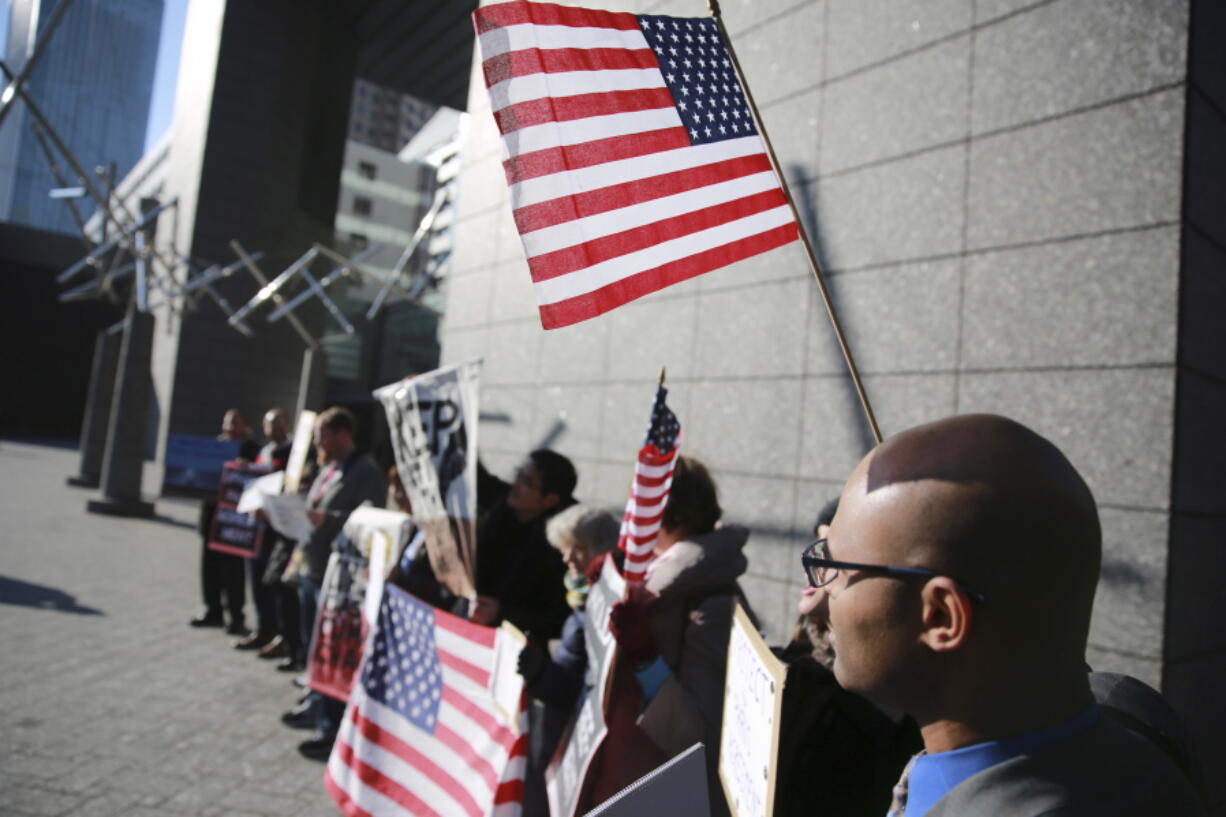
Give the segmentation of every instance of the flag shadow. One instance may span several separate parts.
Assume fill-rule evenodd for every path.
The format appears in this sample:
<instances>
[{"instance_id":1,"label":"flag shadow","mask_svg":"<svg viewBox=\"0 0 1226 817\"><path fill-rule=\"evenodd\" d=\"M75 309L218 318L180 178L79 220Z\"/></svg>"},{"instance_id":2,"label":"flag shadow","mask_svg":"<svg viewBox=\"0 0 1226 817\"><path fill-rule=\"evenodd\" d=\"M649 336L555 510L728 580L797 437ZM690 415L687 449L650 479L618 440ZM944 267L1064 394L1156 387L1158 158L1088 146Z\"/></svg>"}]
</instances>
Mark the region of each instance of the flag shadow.
<instances>
[{"instance_id":1,"label":"flag shadow","mask_svg":"<svg viewBox=\"0 0 1226 817\"><path fill-rule=\"evenodd\" d=\"M83 615L106 615L103 611L78 604L74 596L58 589L28 582L6 576L0 575L0 604L5 604L29 607Z\"/></svg>"}]
</instances>

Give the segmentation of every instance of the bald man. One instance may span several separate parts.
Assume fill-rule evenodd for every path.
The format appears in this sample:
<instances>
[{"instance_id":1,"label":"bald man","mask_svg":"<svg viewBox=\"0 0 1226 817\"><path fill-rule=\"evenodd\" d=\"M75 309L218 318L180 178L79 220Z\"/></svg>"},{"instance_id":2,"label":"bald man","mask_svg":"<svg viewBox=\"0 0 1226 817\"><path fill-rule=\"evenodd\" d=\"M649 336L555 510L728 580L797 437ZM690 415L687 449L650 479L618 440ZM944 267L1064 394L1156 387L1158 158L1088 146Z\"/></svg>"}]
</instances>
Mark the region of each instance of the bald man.
<instances>
[{"instance_id":1,"label":"bald man","mask_svg":"<svg viewBox=\"0 0 1226 817\"><path fill-rule=\"evenodd\" d=\"M904 771L890 815L942 817L949 815L1188 815L1204 813L1193 788L1169 758L1147 741L1101 717L1086 680L1085 649L1100 560L1101 534L1094 498L1077 472L1054 445L1016 422L992 415L967 415L914 428L889 439L861 460L846 484L826 540L820 540L802 557L809 583L821 588L817 612L828 619L837 681L891 713L909 713L921 727L925 749Z\"/></svg>"}]
</instances>

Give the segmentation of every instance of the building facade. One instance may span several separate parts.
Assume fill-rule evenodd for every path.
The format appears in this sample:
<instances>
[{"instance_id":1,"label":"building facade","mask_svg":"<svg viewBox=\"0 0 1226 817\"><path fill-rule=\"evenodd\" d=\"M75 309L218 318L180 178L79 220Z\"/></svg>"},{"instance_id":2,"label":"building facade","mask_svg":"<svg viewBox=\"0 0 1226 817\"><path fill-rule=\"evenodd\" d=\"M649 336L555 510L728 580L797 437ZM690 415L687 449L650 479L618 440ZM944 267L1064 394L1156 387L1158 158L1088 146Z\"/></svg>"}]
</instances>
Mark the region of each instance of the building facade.
<instances>
[{"instance_id":1,"label":"building facade","mask_svg":"<svg viewBox=\"0 0 1226 817\"><path fill-rule=\"evenodd\" d=\"M949 415L983 410L1015 417L1056 442L1085 476L1098 500L1104 531L1104 557L1087 660L1096 669L1129 672L1164 690L1196 734L1207 770L1226 762L1226 710L1211 690L1226 668L1226 602L1212 589L1226 559L1226 499L1218 489L1226 456L1224 337L1226 225L1220 205L1226 182L1220 147L1226 131L1226 77L1219 46L1226 19L1216 3L1047 0L724 0L724 19L819 255L884 434ZM481 448L487 466L503 474L544 438L576 461L581 499L614 509L623 504L661 365L667 367L670 399L684 428L684 450L713 466L727 519L750 526L750 568L743 583L773 642L792 625L802 576L798 557L819 511L872 443L800 246L790 245L664 290L577 326L542 331L526 262L509 210L500 145L476 55L470 81L471 136L466 143L453 268L443 329L443 362L483 358ZM687 17L708 13L698 0L587 2L578 5ZM1212 802L1222 814L1226 785L1213 780Z\"/></svg>"},{"instance_id":2,"label":"building facade","mask_svg":"<svg viewBox=\"0 0 1226 817\"><path fill-rule=\"evenodd\" d=\"M116 179L123 177L143 154L163 9L163 0L77 1L66 12L29 77L26 90L86 170L114 165ZM0 130L0 220L63 233L77 233L77 229L64 202L49 198L49 191L58 186L31 126L32 119L19 100ZM5 62L14 73L20 72L57 5L55 0L12 0Z\"/></svg>"}]
</instances>

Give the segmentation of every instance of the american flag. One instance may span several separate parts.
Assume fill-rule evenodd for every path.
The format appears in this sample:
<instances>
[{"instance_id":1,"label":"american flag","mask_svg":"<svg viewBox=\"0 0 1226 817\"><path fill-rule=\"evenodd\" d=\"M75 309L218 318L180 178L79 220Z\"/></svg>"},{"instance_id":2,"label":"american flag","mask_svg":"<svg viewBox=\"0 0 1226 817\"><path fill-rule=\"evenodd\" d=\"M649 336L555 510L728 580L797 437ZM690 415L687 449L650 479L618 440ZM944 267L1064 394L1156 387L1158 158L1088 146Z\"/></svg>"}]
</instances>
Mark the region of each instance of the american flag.
<instances>
[{"instance_id":1,"label":"american flag","mask_svg":"<svg viewBox=\"0 0 1226 817\"><path fill-rule=\"evenodd\" d=\"M503 723L489 688L499 630L483 627L435 609L388 584L380 611L378 626L361 671L360 683L355 685L325 773L325 786L342 813L351 817L383 817L387 815L438 815L442 817L515 817L521 811L527 735L516 734Z\"/></svg>"},{"instance_id":2,"label":"american flag","mask_svg":"<svg viewBox=\"0 0 1226 817\"><path fill-rule=\"evenodd\" d=\"M544 328L557 328L588 319L657 290L797 239L797 225L769 161L714 20L618 13L519 1L486 6L473 13L495 120L501 132L514 221L522 238Z\"/></svg>"},{"instance_id":3,"label":"american flag","mask_svg":"<svg viewBox=\"0 0 1226 817\"><path fill-rule=\"evenodd\" d=\"M679 454L681 429L679 421L666 404L667 390L661 385L656 394L646 438L636 460L635 476L628 499L619 540L619 547L625 554L624 575L626 582L642 582L653 552L671 485L676 460Z\"/></svg>"}]
</instances>

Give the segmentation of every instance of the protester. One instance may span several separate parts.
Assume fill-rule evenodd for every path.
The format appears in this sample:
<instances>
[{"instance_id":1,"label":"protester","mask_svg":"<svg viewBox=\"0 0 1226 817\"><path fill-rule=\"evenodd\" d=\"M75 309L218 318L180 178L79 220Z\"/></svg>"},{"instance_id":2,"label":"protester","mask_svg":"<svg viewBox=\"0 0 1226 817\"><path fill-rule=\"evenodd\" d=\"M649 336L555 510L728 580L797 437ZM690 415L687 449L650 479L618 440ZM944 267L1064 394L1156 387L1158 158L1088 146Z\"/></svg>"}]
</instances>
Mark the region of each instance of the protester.
<instances>
[{"instance_id":1,"label":"protester","mask_svg":"<svg viewBox=\"0 0 1226 817\"><path fill-rule=\"evenodd\" d=\"M1204 810L1186 776L1160 749L1101 714L1091 696L1085 665L1085 649L1100 562L1101 534L1094 498L1077 472L1051 443L1016 422L992 415L967 415L920 426L894 436L866 456L849 477L827 539L814 544L802 559L811 584L821 587L835 653L833 671L840 685L869 699L884 711L909 712L920 726L925 750L908 765L896 788L891 814L929 817L989 815L1194 815Z\"/></svg>"},{"instance_id":2,"label":"protester","mask_svg":"<svg viewBox=\"0 0 1226 817\"><path fill-rule=\"evenodd\" d=\"M775 653L788 666L782 704L773 817L805 817L813 812L813 791L822 792L821 813L830 817L858 817L885 814L891 802L892 789L910 756L921 748L918 730L911 718L890 718L859 696L841 689L830 670L835 655L830 645L825 616L819 609L825 594L805 581L798 606L799 622L790 644ZM818 539L825 539L838 505L837 499L827 503L819 513L813 530Z\"/></svg>"},{"instance_id":3,"label":"protester","mask_svg":"<svg viewBox=\"0 0 1226 817\"><path fill-rule=\"evenodd\" d=\"M278 591L276 587L267 585L264 580L271 554L282 538L271 526L265 525L261 549L253 558L245 560L249 583L256 614L257 626L255 632L237 641L234 648L242 650L259 650L272 642L282 628L278 616ZM267 441L255 458L255 464L269 469L270 473L284 469L289 457L291 445L288 420L284 411L277 407L266 412L261 425ZM296 627L296 619L290 623Z\"/></svg>"},{"instance_id":4,"label":"protester","mask_svg":"<svg viewBox=\"0 0 1226 817\"><path fill-rule=\"evenodd\" d=\"M299 602L303 644L309 644L316 616L324 574L333 543L351 512L366 501L382 507L388 489L383 473L370 457L356 451L356 420L348 410L333 406L320 414L314 427L314 444L322 467L307 494L308 517L314 530L309 540L297 544L295 553L302 567L298 574ZM315 727L315 733L298 747L302 755L315 759L326 759L331 749L345 704L313 691L300 706L284 714L282 718L287 725L298 727Z\"/></svg>"},{"instance_id":5,"label":"protester","mask_svg":"<svg viewBox=\"0 0 1226 817\"><path fill-rule=\"evenodd\" d=\"M477 535L476 589L479 595L469 617L475 622L492 626L505 619L538 640L547 640L559 636L563 622L569 614L562 582L566 569L557 551L548 544L544 529L550 517L574 504L573 494L578 475L569 459L551 450L542 449L532 452L517 470L514 482L508 485L480 467L478 494L491 508Z\"/></svg>"},{"instance_id":6,"label":"protester","mask_svg":"<svg viewBox=\"0 0 1226 817\"><path fill-rule=\"evenodd\" d=\"M708 747L707 757L710 804L713 816L728 813L717 772L728 643L734 606L738 601L753 618L752 611L736 580L748 566L743 550L749 535L747 528L731 525L715 527L722 514L715 485L705 466L693 457L678 457L655 548L656 554L641 590L613 608L610 627L626 659L637 662L647 704L639 721L640 727L667 756L675 756L700 740Z\"/></svg>"},{"instance_id":7,"label":"protester","mask_svg":"<svg viewBox=\"0 0 1226 817\"><path fill-rule=\"evenodd\" d=\"M588 663L585 640L585 607L590 584L597 581L607 553L616 559L622 555L615 551L619 530L619 523L608 512L576 504L553 516L546 525L546 536L550 544L559 551L567 568L563 583L571 613L563 624L560 642L551 659L545 647L531 642L519 653L518 668L530 696L543 705L530 710L530 744L525 782L524 817L547 817L549 812L545 791L544 772L583 689Z\"/></svg>"},{"instance_id":8,"label":"protester","mask_svg":"<svg viewBox=\"0 0 1226 817\"><path fill-rule=\"evenodd\" d=\"M203 539L201 557L201 582L204 610L188 622L193 627L220 627L224 625L222 599L225 595L225 607L230 617L226 632L233 635L246 635L244 608L245 602L244 579L245 561L242 557L213 550L208 547L218 500L214 494L202 503L198 529ZM252 461L259 453L259 444L249 437L249 426L242 412L236 408L231 408L224 413L221 432L217 440L240 442L238 460Z\"/></svg>"}]
</instances>

